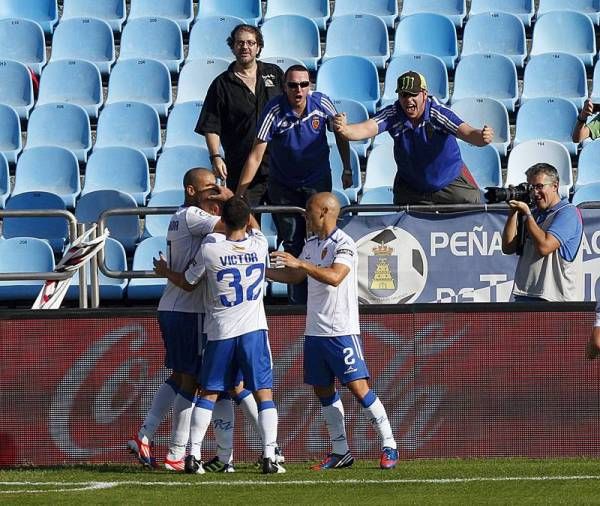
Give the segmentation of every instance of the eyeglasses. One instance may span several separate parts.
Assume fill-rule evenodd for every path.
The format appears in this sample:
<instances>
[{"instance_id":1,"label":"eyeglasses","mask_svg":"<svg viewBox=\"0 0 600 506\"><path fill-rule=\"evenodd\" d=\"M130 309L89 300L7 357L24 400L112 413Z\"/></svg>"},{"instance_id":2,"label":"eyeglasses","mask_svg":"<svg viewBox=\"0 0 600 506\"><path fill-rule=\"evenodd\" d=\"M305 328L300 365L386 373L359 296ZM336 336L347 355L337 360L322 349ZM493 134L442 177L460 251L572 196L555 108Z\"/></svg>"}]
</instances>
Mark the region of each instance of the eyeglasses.
<instances>
[{"instance_id":1,"label":"eyeglasses","mask_svg":"<svg viewBox=\"0 0 600 506\"><path fill-rule=\"evenodd\" d=\"M414 97L418 96L418 92L417 94L413 93L405 92L399 92L399 96L402 98Z\"/></svg>"},{"instance_id":2,"label":"eyeglasses","mask_svg":"<svg viewBox=\"0 0 600 506\"><path fill-rule=\"evenodd\" d=\"M310 85L310 81L304 81L300 82L287 82L286 84L288 88L293 89L306 88Z\"/></svg>"},{"instance_id":3,"label":"eyeglasses","mask_svg":"<svg viewBox=\"0 0 600 506\"><path fill-rule=\"evenodd\" d=\"M540 184L531 185L532 189L536 191L541 191L543 190L545 186L550 186L554 184L555 183L538 183Z\"/></svg>"},{"instance_id":4,"label":"eyeglasses","mask_svg":"<svg viewBox=\"0 0 600 506\"><path fill-rule=\"evenodd\" d=\"M246 45L250 48L256 47L257 43L255 40L236 40L234 43L236 47L244 47L244 45Z\"/></svg>"}]
</instances>

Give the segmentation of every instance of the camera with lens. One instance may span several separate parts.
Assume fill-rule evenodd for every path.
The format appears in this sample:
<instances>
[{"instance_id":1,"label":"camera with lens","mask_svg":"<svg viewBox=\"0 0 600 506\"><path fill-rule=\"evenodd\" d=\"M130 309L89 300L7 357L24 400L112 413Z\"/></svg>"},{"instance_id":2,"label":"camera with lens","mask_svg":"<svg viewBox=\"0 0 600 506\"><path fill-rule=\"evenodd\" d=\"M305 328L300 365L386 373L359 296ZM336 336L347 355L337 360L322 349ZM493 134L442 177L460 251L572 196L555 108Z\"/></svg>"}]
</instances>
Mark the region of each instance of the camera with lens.
<instances>
[{"instance_id":1,"label":"camera with lens","mask_svg":"<svg viewBox=\"0 0 600 506\"><path fill-rule=\"evenodd\" d=\"M487 187L484 195L488 203L492 204L496 203L505 202L512 200L524 202L530 205L532 201L531 197L532 191L532 186L527 181L516 186L512 186L507 188L497 187Z\"/></svg>"}]
</instances>

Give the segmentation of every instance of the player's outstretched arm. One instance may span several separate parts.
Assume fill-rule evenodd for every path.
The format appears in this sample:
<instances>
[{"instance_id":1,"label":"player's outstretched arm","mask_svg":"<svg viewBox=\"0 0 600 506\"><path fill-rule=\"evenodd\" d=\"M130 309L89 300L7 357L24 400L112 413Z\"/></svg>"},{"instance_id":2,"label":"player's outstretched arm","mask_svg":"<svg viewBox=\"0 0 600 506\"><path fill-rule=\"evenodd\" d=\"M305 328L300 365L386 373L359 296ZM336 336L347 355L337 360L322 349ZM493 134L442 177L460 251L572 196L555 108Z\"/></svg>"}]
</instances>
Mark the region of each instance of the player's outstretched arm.
<instances>
[{"instance_id":1,"label":"player's outstretched arm","mask_svg":"<svg viewBox=\"0 0 600 506\"><path fill-rule=\"evenodd\" d=\"M187 282L184 273L176 272L168 268L166 260L161 251L159 253L159 258L153 258L154 272L161 277L165 277L175 285L187 291L192 291L199 285L193 285Z\"/></svg>"},{"instance_id":2,"label":"player's outstretched arm","mask_svg":"<svg viewBox=\"0 0 600 506\"><path fill-rule=\"evenodd\" d=\"M285 267L303 272L304 277L309 276L320 282L336 287L340 284L350 271L349 267L340 263L334 263L329 267L320 267L301 259L296 258L288 253L276 251L271 254L271 260Z\"/></svg>"}]
</instances>

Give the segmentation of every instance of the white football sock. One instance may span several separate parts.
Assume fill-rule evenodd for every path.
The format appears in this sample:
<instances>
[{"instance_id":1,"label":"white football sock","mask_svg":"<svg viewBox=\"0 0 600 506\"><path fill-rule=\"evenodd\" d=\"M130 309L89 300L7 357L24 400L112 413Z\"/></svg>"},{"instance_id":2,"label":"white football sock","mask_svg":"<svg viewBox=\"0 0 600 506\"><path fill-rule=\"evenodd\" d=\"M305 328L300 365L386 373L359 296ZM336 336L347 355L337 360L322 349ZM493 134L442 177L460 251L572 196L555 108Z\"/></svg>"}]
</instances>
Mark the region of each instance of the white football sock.
<instances>
[{"instance_id":1,"label":"white football sock","mask_svg":"<svg viewBox=\"0 0 600 506\"><path fill-rule=\"evenodd\" d=\"M212 422L215 435L215 439L217 447L217 455L220 461L224 463L233 463L233 446L234 416L233 403L228 395L225 399L220 399L215 403L212 415ZM194 431L194 425L196 417L192 416L192 422L191 431Z\"/></svg>"},{"instance_id":2,"label":"white football sock","mask_svg":"<svg viewBox=\"0 0 600 506\"><path fill-rule=\"evenodd\" d=\"M167 381L160 386L154 395L151 406L139 431L138 436L141 439L145 437L151 442L158 427L169 411L177 394L174 383Z\"/></svg>"},{"instance_id":3,"label":"white football sock","mask_svg":"<svg viewBox=\"0 0 600 506\"><path fill-rule=\"evenodd\" d=\"M236 396L235 401L237 405L241 407L244 413L246 419L250 422L256 433L262 440L261 430L259 426L259 418L258 407L255 399L251 392L245 389L240 395Z\"/></svg>"},{"instance_id":4,"label":"white football sock","mask_svg":"<svg viewBox=\"0 0 600 506\"><path fill-rule=\"evenodd\" d=\"M332 445L332 452L336 454L343 455L349 451L345 428L345 415L343 405L340 399L338 397L337 400L330 405L322 406L322 413L326 423Z\"/></svg>"},{"instance_id":5,"label":"white football sock","mask_svg":"<svg viewBox=\"0 0 600 506\"><path fill-rule=\"evenodd\" d=\"M191 445L190 454L193 455L196 459L201 460L201 447L212 418L215 403L206 399L198 399L195 406L192 414L192 418L190 434Z\"/></svg>"},{"instance_id":6,"label":"white football sock","mask_svg":"<svg viewBox=\"0 0 600 506\"><path fill-rule=\"evenodd\" d=\"M172 430L170 447L167 456L168 460L177 461L183 459L190 434L190 425L191 417L194 405L194 395L180 391L173 404Z\"/></svg>"},{"instance_id":7,"label":"white football sock","mask_svg":"<svg viewBox=\"0 0 600 506\"><path fill-rule=\"evenodd\" d=\"M389 447L395 449L397 448L396 442L394 438L389 420L387 416L386 411L379 398L375 396L375 400L368 406L363 405L364 413L368 420L373 426L381 439L382 447Z\"/></svg>"},{"instance_id":8,"label":"white football sock","mask_svg":"<svg viewBox=\"0 0 600 506\"><path fill-rule=\"evenodd\" d=\"M275 449L277 445L277 436L278 416L274 401L262 401L258 407L258 420L263 442L263 456L269 458L273 459L275 455Z\"/></svg>"}]
</instances>

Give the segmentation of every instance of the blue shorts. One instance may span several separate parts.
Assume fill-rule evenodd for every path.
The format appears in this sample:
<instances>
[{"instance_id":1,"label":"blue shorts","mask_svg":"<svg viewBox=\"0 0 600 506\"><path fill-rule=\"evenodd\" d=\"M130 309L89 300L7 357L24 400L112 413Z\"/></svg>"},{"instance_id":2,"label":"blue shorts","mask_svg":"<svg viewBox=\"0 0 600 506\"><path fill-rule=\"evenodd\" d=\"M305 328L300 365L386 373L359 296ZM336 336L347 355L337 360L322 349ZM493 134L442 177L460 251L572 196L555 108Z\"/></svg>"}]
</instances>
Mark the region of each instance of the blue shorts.
<instances>
[{"instance_id":1,"label":"blue shorts","mask_svg":"<svg viewBox=\"0 0 600 506\"><path fill-rule=\"evenodd\" d=\"M242 373L245 386L248 390L255 391L261 389L272 388L273 380L271 354L266 330L259 330L236 337L222 340L208 341L205 346L201 369L197 380L203 389L211 391L227 391L239 383Z\"/></svg>"},{"instance_id":2,"label":"blue shorts","mask_svg":"<svg viewBox=\"0 0 600 506\"><path fill-rule=\"evenodd\" d=\"M158 311L158 320L165 348L165 367L177 372L189 374L195 376L199 373L204 336L202 333L203 315L199 313L191 313L168 311Z\"/></svg>"},{"instance_id":3,"label":"blue shorts","mask_svg":"<svg viewBox=\"0 0 600 506\"><path fill-rule=\"evenodd\" d=\"M304 342L304 383L316 386L328 386L334 383L336 376L343 385L355 380L369 378L369 373L364 359L360 337L356 335L349 335L332 337L314 336L306 335Z\"/></svg>"}]
</instances>

